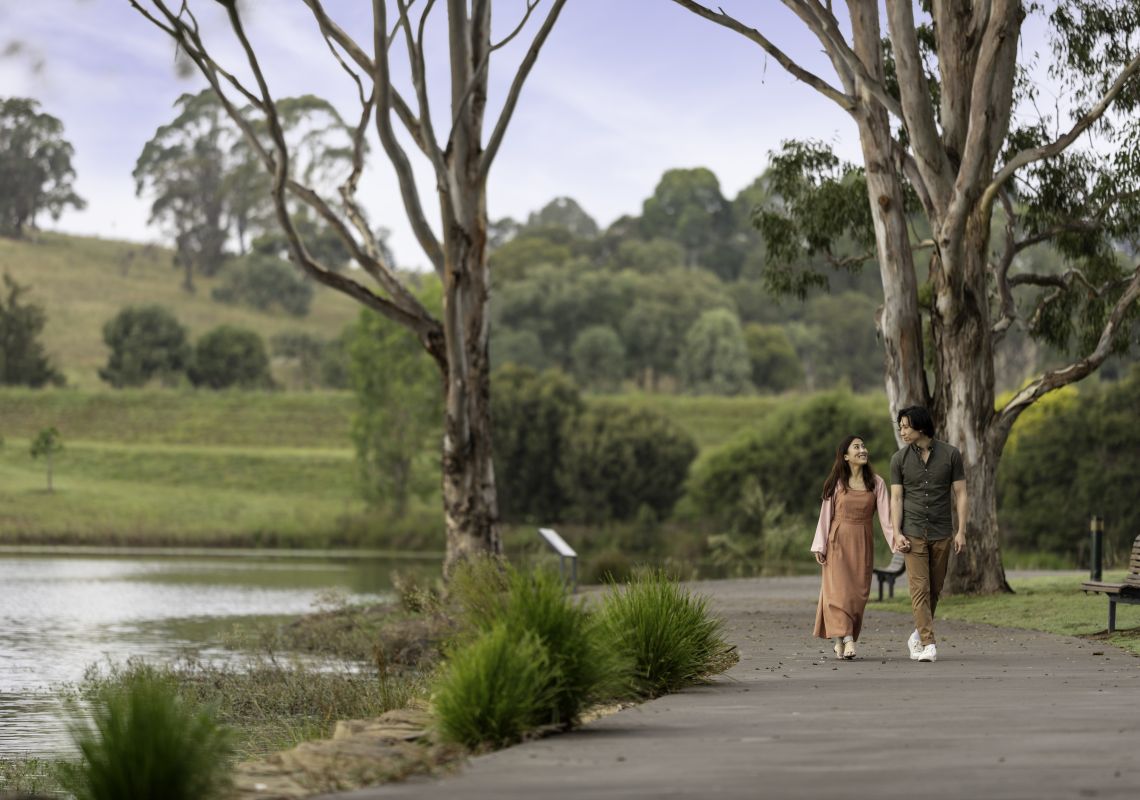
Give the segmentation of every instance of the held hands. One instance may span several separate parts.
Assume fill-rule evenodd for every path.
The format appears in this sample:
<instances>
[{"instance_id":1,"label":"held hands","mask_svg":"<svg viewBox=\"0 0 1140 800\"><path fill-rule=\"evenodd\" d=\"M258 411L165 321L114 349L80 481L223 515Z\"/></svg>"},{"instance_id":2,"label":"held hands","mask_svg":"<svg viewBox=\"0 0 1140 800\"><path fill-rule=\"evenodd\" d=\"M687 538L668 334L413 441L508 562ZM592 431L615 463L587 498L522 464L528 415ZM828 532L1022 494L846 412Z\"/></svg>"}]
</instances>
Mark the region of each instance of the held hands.
<instances>
[{"instance_id":1,"label":"held hands","mask_svg":"<svg viewBox=\"0 0 1140 800\"><path fill-rule=\"evenodd\" d=\"M964 532L960 531L954 536L953 545L955 554L961 554L965 548L966 541Z\"/></svg>"},{"instance_id":2,"label":"held hands","mask_svg":"<svg viewBox=\"0 0 1140 800\"><path fill-rule=\"evenodd\" d=\"M823 553L817 552L813 552L815 559L819 565L823 566L826 562L826 557Z\"/></svg>"},{"instance_id":3,"label":"held hands","mask_svg":"<svg viewBox=\"0 0 1140 800\"><path fill-rule=\"evenodd\" d=\"M893 543L895 552L905 553L910 551L910 542L903 534L895 534Z\"/></svg>"}]
</instances>

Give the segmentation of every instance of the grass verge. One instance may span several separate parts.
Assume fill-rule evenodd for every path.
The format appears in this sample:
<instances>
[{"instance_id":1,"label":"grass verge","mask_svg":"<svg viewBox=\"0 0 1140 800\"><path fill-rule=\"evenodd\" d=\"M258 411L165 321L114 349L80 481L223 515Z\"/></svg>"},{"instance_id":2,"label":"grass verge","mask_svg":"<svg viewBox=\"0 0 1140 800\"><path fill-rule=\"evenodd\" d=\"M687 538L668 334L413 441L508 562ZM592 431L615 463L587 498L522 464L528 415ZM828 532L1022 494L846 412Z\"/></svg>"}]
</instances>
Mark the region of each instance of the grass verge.
<instances>
[{"instance_id":1,"label":"grass verge","mask_svg":"<svg viewBox=\"0 0 1140 800\"><path fill-rule=\"evenodd\" d=\"M1140 656L1140 605L1118 605L1117 622L1118 631L1111 635L1107 634L1107 601L1103 595L1087 595L1080 590L1080 584L1088 578L1078 575L1066 575L1018 579L1010 581L1015 594L984 596L952 596L940 599L937 613L940 618L1100 639ZM909 597L900 595L882 604L885 609L910 613ZM1123 580L1124 572L1105 573L1105 581Z\"/></svg>"}]
</instances>

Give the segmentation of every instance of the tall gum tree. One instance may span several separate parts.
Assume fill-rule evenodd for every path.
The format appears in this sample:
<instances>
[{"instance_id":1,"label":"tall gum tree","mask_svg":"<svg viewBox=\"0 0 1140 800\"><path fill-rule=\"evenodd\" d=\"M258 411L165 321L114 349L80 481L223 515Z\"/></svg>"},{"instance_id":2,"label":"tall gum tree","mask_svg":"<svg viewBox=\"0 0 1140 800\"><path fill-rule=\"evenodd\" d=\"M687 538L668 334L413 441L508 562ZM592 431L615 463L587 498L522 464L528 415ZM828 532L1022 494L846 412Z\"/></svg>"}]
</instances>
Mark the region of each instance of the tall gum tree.
<instances>
[{"instance_id":1,"label":"tall gum tree","mask_svg":"<svg viewBox=\"0 0 1140 800\"><path fill-rule=\"evenodd\" d=\"M780 0L817 39L835 71L833 79L811 72L759 30L729 14L689 0L671 2L751 40L803 84L838 104L854 120L861 144L865 184L884 296L879 325L885 356L885 383L892 414L911 403L930 406L940 435L962 450L970 499L966 550L951 568L949 590L984 594L1008 589L1001 558L994 481L1003 447L1016 418L1042 395L1086 377L1126 341L1140 291L1140 268L1121 263L1119 245L1136 242L1138 229L1138 126L1135 112L1140 101L1140 1L1064 0L1046 4L1001 0ZM994 358L996 344L1014 324L1062 346L1075 338L1079 355L1070 364L1035 375L1000 409L995 409ZM1018 57L1022 26L1029 10L1047 15L1054 53L1052 75L1065 94L1058 116L1011 126L1015 110L1033 111L1032 53ZM1013 269L1018 253L1049 242L1070 262L1064 273L1038 274ZM920 287L915 268L917 248L907 218L916 204L930 226L928 287ZM923 315L929 320L931 353L924 354ZM1016 289L1036 289L1036 297L1017 303ZM933 364L929 382L924 360Z\"/></svg>"},{"instance_id":2,"label":"tall gum tree","mask_svg":"<svg viewBox=\"0 0 1140 800\"><path fill-rule=\"evenodd\" d=\"M472 554L502 552L492 453L488 345L491 278L487 263L486 181L531 70L566 1L527 0L510 32L497 43L491 39L492 0L372 0L370 41L361 41L334 20L320 0L302 0L331 53L356 86L361 111L353 129L352 168L334 203L296 176L278 106L236 0L215 0L211 3L128 0L135 9L175 41L179 49L205 77L271 176L275 215L287 239L292 260L317 281L347 295L412 332L440 368L445 402L442 450L442 490L447 538L444 574ZM443 314L436 319L406 286L368 224L356 194L371 130L396 172L401 198L413 232L443 284ZM449 115L438 129L429 103L424 32L436 5L445 7L450 70ZM336 231L371 285L334 270L314 256L290 213L290 203L307 205ZM489 67L493 54L526 30L533 16L536 20L530 44L517 67L489 136L484 137ZM193 8L223 6L253 81L244 80L218 62L204 39ZM410 139L433 172L440 222L438 235L429 221L410 157L402 142ZM408 100L393 75L392 55L402 49L407 57L411 94ZM263 117L265 135L240 111L239 102Z\"/></svg>"}]
</instances>

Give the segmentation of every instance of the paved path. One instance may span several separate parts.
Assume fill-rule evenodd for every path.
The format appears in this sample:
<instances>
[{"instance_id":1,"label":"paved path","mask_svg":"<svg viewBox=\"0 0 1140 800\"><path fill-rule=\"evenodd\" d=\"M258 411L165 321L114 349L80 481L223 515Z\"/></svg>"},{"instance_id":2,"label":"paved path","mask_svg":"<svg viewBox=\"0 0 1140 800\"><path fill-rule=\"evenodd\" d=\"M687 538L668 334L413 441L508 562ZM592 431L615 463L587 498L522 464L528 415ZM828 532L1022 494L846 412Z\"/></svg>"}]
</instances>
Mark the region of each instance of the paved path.
<instances>
[{"instance_id":1,"label":"paved path","mask_svg":"<svg viewBox=\"0 0 1140 800\"><path fill-rule=\"evenodd\" d=\"M337 795L337 800L444 797L471 800L510 798L820 798L827 799L927 798L1140 798L1140 659L1098 642L963 623L939 622L939 662L927 665L908 661L904 642L911 629L909 617L870 609L857 661L836 663L827 644L810 637L818 579L793 578L716 582L699 585L716 603L742 656L740 664L716 682L605 717L571 733L545 738L470 760L456 775Z\"/></svg>"}]
</instances>

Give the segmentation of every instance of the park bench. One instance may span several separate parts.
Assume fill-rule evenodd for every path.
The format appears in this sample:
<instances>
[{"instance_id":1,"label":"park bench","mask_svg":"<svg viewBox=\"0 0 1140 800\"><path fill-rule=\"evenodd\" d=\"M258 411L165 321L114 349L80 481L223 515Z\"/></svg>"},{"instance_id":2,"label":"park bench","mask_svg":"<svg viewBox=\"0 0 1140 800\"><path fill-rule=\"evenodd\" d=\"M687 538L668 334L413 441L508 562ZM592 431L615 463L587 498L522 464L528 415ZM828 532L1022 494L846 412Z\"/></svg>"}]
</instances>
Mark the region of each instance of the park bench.
<instances>
[{"instance_id":1,"label":"park bench","mask_svg":"<svg viewBox=\"0 0 1140 800\"><path fill-rule=\"evenodd\" d=\"M1101 593L1106 595L1109 603L1108 616L1108 633L1115 631L1116 611L1116 603L1140 604L1140 536L1137 536L1133 544L1129 561L1129 573L1121 583L1112 583L1100 581L1088 581L1083 583L1081 587L1086 593Z\"/></svg>"},{"instance_id":2,"label":"park bench","mask_svg":"<svg viewBox=\"0 0 1140 800\"><path fill-rule=\"evenodd\" d=\"M877 567L873 568L873 572L878 581L878 600L883 601L883 588L885 582L889 587L889 597L893 599L894 588L896 579L905 571L905 556L901 553L894 553L890 562L887 566L881 568Z\"/></svg>"}]
</instances>

